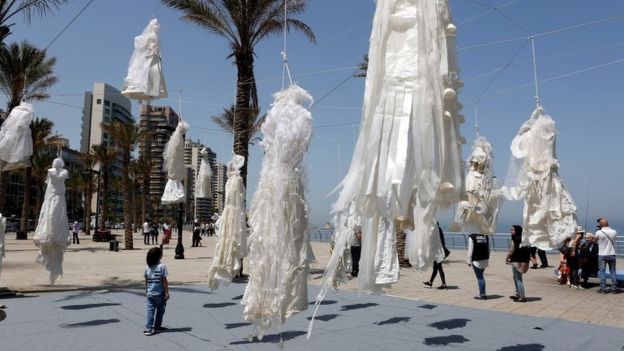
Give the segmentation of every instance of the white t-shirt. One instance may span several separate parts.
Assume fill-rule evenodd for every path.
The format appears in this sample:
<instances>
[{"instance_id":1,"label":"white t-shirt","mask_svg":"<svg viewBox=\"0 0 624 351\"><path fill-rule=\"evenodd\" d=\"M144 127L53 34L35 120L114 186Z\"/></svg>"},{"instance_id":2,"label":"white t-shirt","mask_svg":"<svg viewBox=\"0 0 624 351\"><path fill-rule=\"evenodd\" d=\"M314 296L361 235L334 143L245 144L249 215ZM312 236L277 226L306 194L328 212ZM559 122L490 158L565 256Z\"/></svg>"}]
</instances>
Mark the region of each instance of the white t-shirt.
<instances>
[{"instance_id":1,"label":"white t-shirt","mask_svg":"<svg viewBox=\"0 0 624 351\"><path fill-rule=\"evenodd\" d=\"M603 256L616 255L614 244L617 236L617 232L609 227L604 227L597 231L595 236L598 240L599 250L599 256Z\"/></svg>"},{"instance_id":2,"label":"white t-shirt","mask_svg":"<svg viewBox=\"0 0 624 351\"><path fill-rule=\"evenodd\" d=\"M150 233L151 229L149 223L147 222L146 221L143 225L143 232L144 234L149 233Z\"/></svg>"}]
</instances>

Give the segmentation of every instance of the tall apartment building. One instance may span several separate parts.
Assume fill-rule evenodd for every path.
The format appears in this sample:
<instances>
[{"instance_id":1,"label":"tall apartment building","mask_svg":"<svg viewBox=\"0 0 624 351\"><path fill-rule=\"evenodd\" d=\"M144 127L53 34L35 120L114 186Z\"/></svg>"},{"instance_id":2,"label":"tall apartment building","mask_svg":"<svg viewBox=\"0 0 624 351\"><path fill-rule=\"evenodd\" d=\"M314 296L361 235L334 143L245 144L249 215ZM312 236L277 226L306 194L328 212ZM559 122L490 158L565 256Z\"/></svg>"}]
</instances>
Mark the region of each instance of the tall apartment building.
<instances>
[{"instance_id":1,"label":"tall apartment building","mask_svg":"<svg viewBox=\"0 0 624 351\"><path fill-rule=\"evenodd\" d=\"M102 123L111 123L115 121L120 121L121 123L128 124L135 122L131 113L131 104L130 100L123 96L119 90L105 83L94 83L92 91L85 92L82 123L81 145L80 152L88 152L93 145L114 145L110 135L103 130ZM108 196L110 203L110 212L112 217L119 219L123 218L123 202L120 192L113 189L109 189ZM114 177L121 177L122 158L119 153L117 159L113 163L111 169L111 175ZM97 201L97 196L93 196L92 207L95 213ZM100 164L95 164L96 171L100 171Z\"/></svg>"},{"instance_id":2,"label":"tall apartment building","mask_svg":"<svg viewBox=\"0 0 624 351\"><path fill-rule=\"evenodd\" d=\"M139 155L146 158L152 162L152 167L149 178L148 199L148 212L150 216L162 217L168 215L173 217L175 211L160 204L160 200L164 191L167 180L167 174L163 170L163 154L164 148L178 124L180 118L176 112L169 106L148 106L144 104L140 106L140 129L149 131L149 136L139 143Z\"/></svg>"},{"instance_id":3,"label":"tall apartment building","mask_svg":"<svg viewBox=\"0 0 624 351\"><path fill-rule=\"evenodd\" d=\"M208 158L213 174L211 188L213 192L213 198L209 199L203 198L195 198L193 191L187 198L189 205L188 207L193 209L193 217L202 222L209 222L215 211L216 196L215 189L217 180L215 176L216 172L216 154L208 147ZM185 165L193 169L194 173L193 181L191 185L191 189L195 189L195 180L199 171L202 159L202 157L200 153L205 146L198 141L186 140L185 143Z\"/></svg>"},{"instance_id":4,"label":"tall apartment building","mask_svg":"<svg viewBox=\"0 0 624 351\"><path fill-rule=\"evenodd\" d=\"M216 176L216 180L215 189L214 193L215 193L215 209L220 215L224 209L225 199L225 190L227 179L227 166L218 162L216 166L216 172L212 174Z\"/></svg>"}]
</instances>

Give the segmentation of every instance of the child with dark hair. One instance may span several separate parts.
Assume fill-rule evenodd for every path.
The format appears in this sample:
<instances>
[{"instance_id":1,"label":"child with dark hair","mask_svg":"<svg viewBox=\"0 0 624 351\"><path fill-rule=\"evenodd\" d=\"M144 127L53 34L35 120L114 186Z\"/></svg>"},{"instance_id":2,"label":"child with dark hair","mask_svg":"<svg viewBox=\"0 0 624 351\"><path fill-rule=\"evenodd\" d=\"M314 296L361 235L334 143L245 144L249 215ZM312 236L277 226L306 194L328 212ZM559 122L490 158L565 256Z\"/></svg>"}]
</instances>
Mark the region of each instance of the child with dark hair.
<instances>
[{"instance_id":1,"label":"child with dark hair","mask_svg":"<svg viewBox=\"0 0 624 351\"><path fill-rule=\"evenodd\" d=\"M167 267L161 262L162 252L161 248L156 247L149 250L146 258L147 266L144 273L146 287L147 301L147 320L144 335L148 336L153 335L158 331L167 330L162 326L162 322L166 307L166 303L169 298L169 293L167 276L168 274Z\"/></svg>"}]
</instances>

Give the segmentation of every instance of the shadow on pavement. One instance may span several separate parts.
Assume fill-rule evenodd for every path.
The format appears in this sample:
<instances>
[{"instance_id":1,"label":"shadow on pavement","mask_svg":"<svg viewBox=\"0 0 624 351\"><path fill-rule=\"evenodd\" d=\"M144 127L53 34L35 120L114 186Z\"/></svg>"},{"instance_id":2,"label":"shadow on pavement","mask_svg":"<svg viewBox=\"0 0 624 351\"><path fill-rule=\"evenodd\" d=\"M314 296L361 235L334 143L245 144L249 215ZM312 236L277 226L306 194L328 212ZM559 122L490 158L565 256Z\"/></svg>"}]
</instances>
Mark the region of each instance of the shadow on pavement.
<instances>
[{"instance_id":1,"label":"shadow on pavement","mask_svg":"<svg viewBox=\"0 0 624 351\"><path fill-rule=\"evenodd\" d=\"M208 303L203 305L204 308L224 308L224 307L236 305L236 303L230 302L225 302L223 303Z\"/></svg>"},{"instance_id":2,"label":"shadow on pavement","mask_svg":"<svg viewBox=\"0 0 624 351\"><path fill-rule=\"evenodd\" d=\"M520 345L510 346L504 347L497 350L498 351L540 351L545 349L544 345L538 344L521 344L523 345L518 344Z\"/></svg>"},{"instance_id":3,"label":"shadow on pavement","mask_svg":"<svg viewBox=\"0 0 624 351\"><path fill-rule=\"evenodd\" d=\"M528 302L533 302L540 301L543 299L540 297L527 297L526 300Z\"/></svg>"},{"instance_id":4,"label":"shadow on pavement","mask_svg":"<svg viewBox=\"0 0 624 351\"><path fill-rule=\"evenodd\" d=\"M170 287L170 291L177 292L191 293L198 294L210 294L212 293L208 291L204 291L192 288L184 287Z\"/></svg>"},{"instance_id":5,"label":"shadow on pavement","mask_svg":"<svg viewBox=\"0 0 624 351\"><path fill-rule=\"evenodd\" d=\"M379 306L378 305L377 303L359 303L357 304L345 305L341 307L341 311L349 311L353 310L362 309L375 306Z\"/></svg>"},{"instance_id":6,"label":"shadow on pavement","mask_svg":"<svg viewBox=\"0 0 624 351\"><path fill-rule=\"evenodd\" d=\"M161 330L157 332L159 333L175 333L177 332L186 333L190 332L194 329L191 327L184 327L180 328L169 328L165 330Z\"/></svg>"},{"instance_id":7,"label":"shadow on pavement","mask_svg":"<svg viewBox=\"0 0 624 351\"><path fill-rule=\"evenodd\" d=\"M281 341L288 341L308 333L304 331L287 331L280 334L275 334L265 335L262 340L257 340L255 339L251 341L247 340L232 342L229 344L232 345L250 344L257 343L278 343Z\"/></svg>"},{"instance_id":8,"label":"shadow on pavement","mask_svg":"<svg viewBox=\"0 0 624 351\"><path fill-rule=\"evenodd\" d=\"M449 320L445 320L429 324L428 326L431 327L435 328L439 330L464 328L470 320L471 319L447 319Z\"/></svg>"},{"instance_id":9,"label":"shadow on pavement","mask_svg":"<svg viewBox=\"0 0 624 351\"><path fill-rule=\"evenodd\" d=\"M448 336L445 336L425 338L424 340L424 344L430 346L446 346L452 343L461 344L470 341L470 340L461 335L452 335Z\"/></svg>"},{"instance_id":10,"label":"shadow on pavement","mask_svg":"<svg viewBox=\"0 0 624 351\"><path fill-rule=\"evenodd\" d=\"M240 300L242 299L244 295L240 295L233 297L232 300Z\"/></svg>"},{"instance_id":11,"label":"shadow on pavement","mask_svg":"<svg viewBox=\"0 0 624 351\"><path fill-rule=\"evenodd\" d=\"M502 295L487 295L487 299L490 300L499 299L503 297Z\"/></svg>"},{"instance_id":12,"label":"shadow on pavement","mask_svg":"<svg viewBox=\"0 0 624 351\"><path fill-rule=\"evenodd\" d=\"M411 319L411 317L394 317L387 320L382 321L373 323L375 325L380 325L378 326L385 325L396 324L405 322L409 322Z\"/></svg>"},{"instance_id":13,"label":"shadow on pavement","mask_svg":"<svg viewBox=\"0 0 624 351\"><path fill-rule=\"evenodd\" d=\"M121 320L114 318L116 319L96 320L82 322L70 324L61 324L60 327L70 329L68 328L89 327L98 326L115 323L119 323L120 321Z\"/></svg>"},{"instance_id":14,"label":"shadow on pavement","mask_svg":"<svg viewBox=\"0 0 624 351\"><path fill-rule=\"evenodd\" d=\"M114 306L119 306L122 304L118 303L97 303L93 304L89 304L73 305L69 305L61 306L60 308L67 310L81 310L86 309L103 307Z\"/></svg>"},{"instance_id":15,"label":"shadow on pavement","mask_svg":"<svg viewBox=\"0 0 624 351\"><path fill-rule=\"evenodd\" d=\"M435 305L429 304L426 304L418 306L418 308L424 309L431 310L435 309L437 306Z\"/></svg>"},{"instance_id":16,"label":"shadow on pavement","mask_svg":"<svg viewBox=\"0 0 624 351\"><path fill-rule=\"evenodd\" d=\"M340 316L340 314L327 314L325 315L316 316L315 319L316 320L324 321L326 322L334 319ZM312 316L308 317L307 316L307 320L312 320Z\"/></svg>"},{"instance_id":17,"label":"shadow on pavement","mask_svg":"<svg viewBox=\"0 0 624 351\"><path fill-rule=\"evenodd\" d=\"M225 329L233 329L248 326L253 325L250 323L246 322L242 322L240 323L229 323L225 324Z\"/></svg>"}]
</instances>

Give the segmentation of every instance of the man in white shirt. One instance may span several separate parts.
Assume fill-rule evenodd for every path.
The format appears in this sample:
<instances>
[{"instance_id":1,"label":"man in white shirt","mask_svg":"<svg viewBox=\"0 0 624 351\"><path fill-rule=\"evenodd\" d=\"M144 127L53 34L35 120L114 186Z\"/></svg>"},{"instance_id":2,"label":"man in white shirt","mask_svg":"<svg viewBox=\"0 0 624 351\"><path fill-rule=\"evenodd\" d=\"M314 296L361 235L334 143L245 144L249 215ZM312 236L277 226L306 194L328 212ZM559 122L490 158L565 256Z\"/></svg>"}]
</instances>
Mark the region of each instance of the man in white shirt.
<instances>
[{"instance_id":1,"label":"man in white shirt","mask_svg":"<svg viewBox=\"0 0 624 351\"><path fill-rule=\"evenodd\" d=\"M143 229L144 243L145 245L149 245L149 241L151 229L149 222L149 220L146 220L143 225Z\"/></svg>"},{"instance_id":2,"label":"man in white shirt","mask_svg":"<svg viewBox=\"0 0 624 351\"><path fill-rule=\"evenodd\" d=\"M600 286L599 293L617 292L616 258L615 242L617 235L616 231L609 227L609 224L606 218L600 218L598 221L598 228L595 237L598 242L599 252L599 272ZM609 265L612 287L609 291L606 288L606 282L605 271L607 263Z\"/></svg>"}]
</instances>

